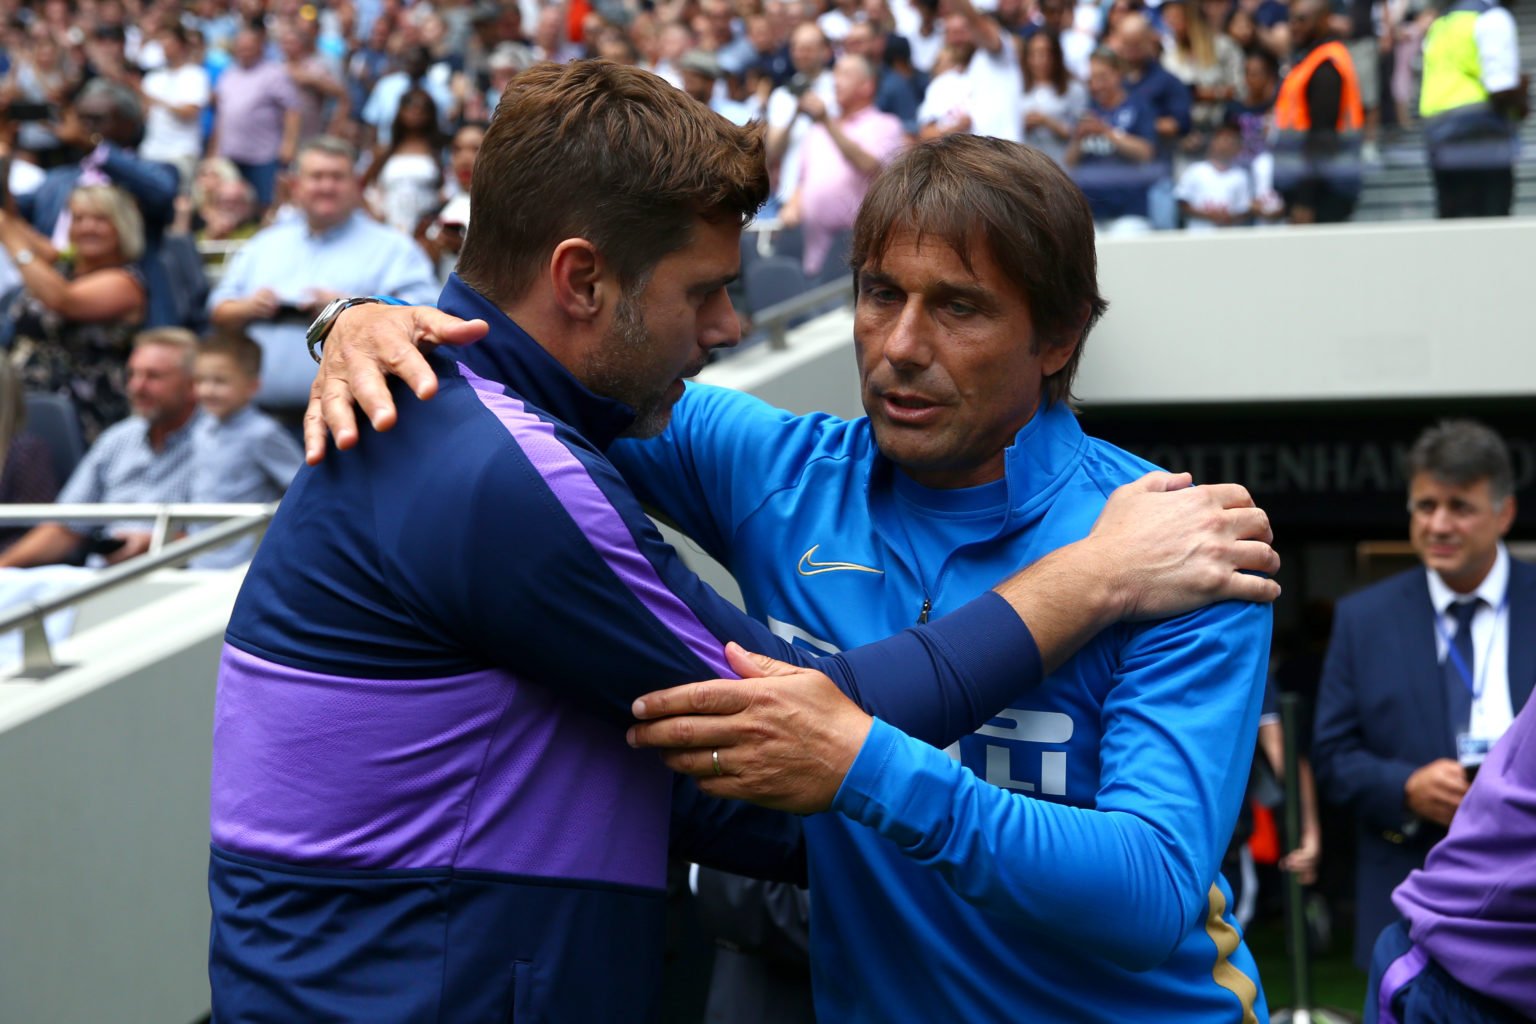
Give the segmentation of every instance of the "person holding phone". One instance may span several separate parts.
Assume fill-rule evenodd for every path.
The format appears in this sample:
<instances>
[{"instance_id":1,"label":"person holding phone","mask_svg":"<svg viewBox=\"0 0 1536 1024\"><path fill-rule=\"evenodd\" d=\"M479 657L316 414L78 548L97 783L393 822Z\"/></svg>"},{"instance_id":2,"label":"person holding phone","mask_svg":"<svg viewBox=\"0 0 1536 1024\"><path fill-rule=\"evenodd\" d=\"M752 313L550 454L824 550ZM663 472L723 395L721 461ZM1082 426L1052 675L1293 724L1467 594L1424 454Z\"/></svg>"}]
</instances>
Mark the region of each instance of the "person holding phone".
<instances>
[{"instance_id":1,"label":"person holding phone","mask_svg":"<svg viewBox=\"0 0 1536 1024\"><path fill-rule=\"evenodd\" d=\"M260 405L279 420L297 426L307 397L313 369L304 342L305 325L328 303L342 294L386 293L425 303L437 294L436 276L426 254L408 237L374 221L362 212L353 146L335 137L321 136L303 143L293 165L293 202L301 215L278 223L256 234L230 258L225 274L209 299L212 325L226 331L245 331L262 347L264 371Z\"/></svg>"}]
</instances>

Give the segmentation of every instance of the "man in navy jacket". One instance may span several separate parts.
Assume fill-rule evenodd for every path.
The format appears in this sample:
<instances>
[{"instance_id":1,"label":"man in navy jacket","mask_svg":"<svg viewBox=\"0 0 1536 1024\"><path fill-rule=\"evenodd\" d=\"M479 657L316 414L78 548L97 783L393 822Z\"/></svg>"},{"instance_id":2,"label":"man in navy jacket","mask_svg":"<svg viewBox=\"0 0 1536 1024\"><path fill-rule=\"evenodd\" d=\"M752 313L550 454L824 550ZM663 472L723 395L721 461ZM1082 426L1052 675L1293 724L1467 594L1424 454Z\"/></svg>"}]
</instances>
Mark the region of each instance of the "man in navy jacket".
<instances>
[{"instance_id":1,"label":"man in navy jacket","mask_svg":"<svg viewBox=\"0 0 1536 1024\"><path fill-rule=\"evenodd\" d=\"M1379 932L1396 918L1390 895L1445 834L1468 787L1469 774L1527 700L1536 677L1536 567L1511 559L1502 541L1514 519L1513 473L1505 443L1486 426L1453 420L1426 431L1410 453L1410 535L1424 565L1379 582L1340 602L1320 685L1313 755L1319 790L1326 799L1349 806L1357 818L1355 961L1364 970Z\"/></svg>"}]
</instances>

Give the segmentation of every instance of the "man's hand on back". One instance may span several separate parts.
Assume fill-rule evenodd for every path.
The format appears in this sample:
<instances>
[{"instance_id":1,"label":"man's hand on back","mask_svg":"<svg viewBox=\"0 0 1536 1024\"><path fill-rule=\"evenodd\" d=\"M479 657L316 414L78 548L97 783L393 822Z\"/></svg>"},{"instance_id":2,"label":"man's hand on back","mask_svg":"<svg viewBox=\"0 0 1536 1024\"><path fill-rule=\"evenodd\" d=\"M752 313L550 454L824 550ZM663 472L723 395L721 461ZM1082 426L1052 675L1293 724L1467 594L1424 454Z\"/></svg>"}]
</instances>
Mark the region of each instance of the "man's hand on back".
<instances>
[{"instance_id":1,"label":"man's hand on back","mask_svg":"<svg viewBox=\"0 0 1536 1024\"><path fill-rule=\"evenodd\" d=\"M1271 602L1280 594L1277 582L1251 573L1273 574L1279 568L1267 515L1255 507L1246 489L1232 483L1191 488L1189 474L1151 473L1114 491L1087 538L1054 551L995 588L1029 627L1048 672L1063 663L1093 636L1116 621L1171 617L1225 599Z\"/></svg>"},{"instance_id":2,"label":"man's hand on back","mask_svg":"<svg viewBox=\"0 0 1536 1024\"><path fill-rule=\"evenodd\" d=\"M1246 489L1234 483L1190 487L1188 474L1153 473L1114 491L1084 545L1093 549L1119 598L1121 620L1142 620L1169 617L1222 600L1273 601L1280 593L1276 581L1252 573L1275 574L1280 562L1271 545L1273 535L1267 514L1256 506Z\"/></svg>"},{"instance_id":3,"label":"man's hand on back","mask_svg":"<svg viewBox=\"0 0 1536 1024\"><path fill-rule=\"evenodd\" d=\"M375 430L386 431L394 425L397 411L386 384L386 375L400 377L420 399L428 399L436 393L437 377L423 356L441 344L468 344L484 336L489 326L482 320L464 321L431 307L405 307L366 303L349 308L339 316L323 346L323 360L312 389L304 419L305 459L314 466L324 458L328 430L341 450L352 447L359 439L354 404L361 406Z\"/></svg>"}]
</instances>

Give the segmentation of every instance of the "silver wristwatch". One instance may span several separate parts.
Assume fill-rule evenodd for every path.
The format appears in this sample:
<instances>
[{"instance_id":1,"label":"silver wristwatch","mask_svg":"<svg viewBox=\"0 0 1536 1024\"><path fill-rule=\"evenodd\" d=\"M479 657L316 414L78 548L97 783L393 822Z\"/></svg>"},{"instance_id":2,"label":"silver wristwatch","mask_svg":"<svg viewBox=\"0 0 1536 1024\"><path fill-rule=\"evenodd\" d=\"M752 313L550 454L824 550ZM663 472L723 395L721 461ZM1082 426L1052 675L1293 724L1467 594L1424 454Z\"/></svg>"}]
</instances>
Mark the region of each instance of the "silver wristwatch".
<instances>
[{"instance_id":1,"label":"silver wristwatch","mask_svg":"<svg viewBox=\"0 0 1536 1024\"><path fill-rule=\"evenodd\" d=\"M340 314L353 306L384 302L379 297L348 297L338 298L327 304L307 330L306 337L309 352L312 358L318 365L321 361L321 347Z\"/></svg>"}]
</instances>

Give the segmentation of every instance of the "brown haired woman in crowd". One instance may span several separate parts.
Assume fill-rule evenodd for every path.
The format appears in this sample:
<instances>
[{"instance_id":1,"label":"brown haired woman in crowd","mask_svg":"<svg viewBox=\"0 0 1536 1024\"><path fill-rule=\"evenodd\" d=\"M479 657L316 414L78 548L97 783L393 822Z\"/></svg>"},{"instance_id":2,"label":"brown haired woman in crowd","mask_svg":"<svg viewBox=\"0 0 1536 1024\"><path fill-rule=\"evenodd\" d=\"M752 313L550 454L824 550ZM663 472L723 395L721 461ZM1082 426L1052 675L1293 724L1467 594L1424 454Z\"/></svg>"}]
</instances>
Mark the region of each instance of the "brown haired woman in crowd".
<instances>
[{"instance_id":1,"label":"brown haired woman in crowd","mask_svg":"<svg viewBox=\"0 0 1536 1024\"><path fill-rule=\"evenodd\" d=\"M1059 36L1042 30L1025 42L1023 115L1024 141L1049 155L1059 164L1063 162L1066 148L1079 118L1087 108L1088 98L1085 88L1068 74Z\"/></svg>"}]
</instances>

